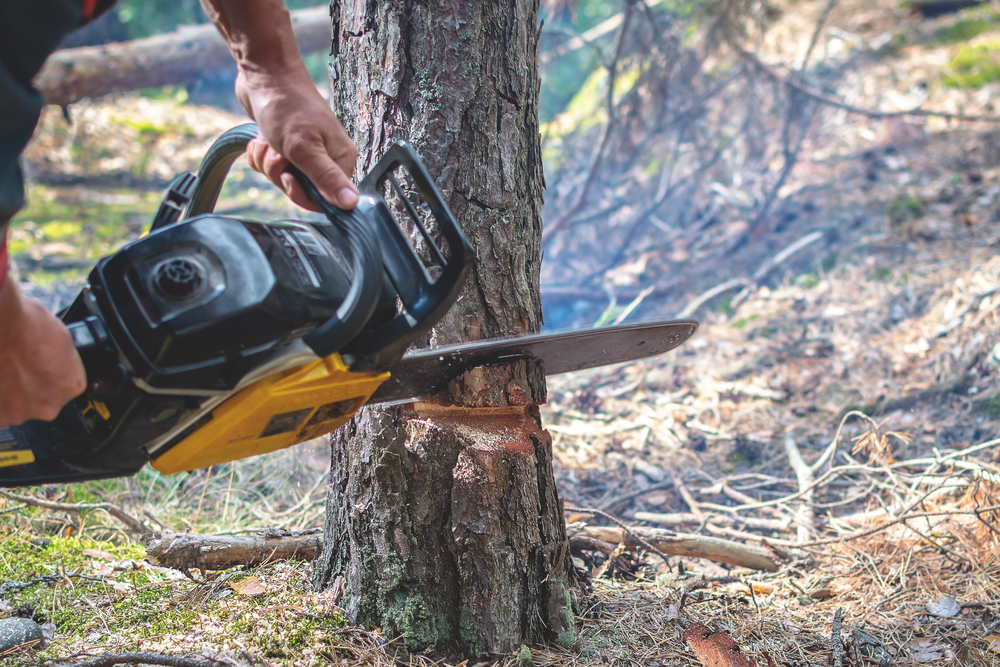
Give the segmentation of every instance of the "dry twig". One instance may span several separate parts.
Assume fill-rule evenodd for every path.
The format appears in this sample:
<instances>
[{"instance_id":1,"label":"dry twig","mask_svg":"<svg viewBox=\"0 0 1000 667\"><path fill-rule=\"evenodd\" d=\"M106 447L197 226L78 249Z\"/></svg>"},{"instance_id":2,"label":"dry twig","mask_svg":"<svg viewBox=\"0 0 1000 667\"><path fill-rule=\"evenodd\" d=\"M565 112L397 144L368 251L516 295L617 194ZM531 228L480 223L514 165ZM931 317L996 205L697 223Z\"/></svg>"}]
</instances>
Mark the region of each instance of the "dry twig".
<instances>
[{"instance_id":1,"label":"dry twig","mask_svg":"<svg viewBox=\"0 0 1000 667\"><path fill-rule=\"evenodd\" d=\"M112 667L116 665L154 665L166 667L209 667L213 665L221 665L227 663L207 656L195 654L187 656L173 656L148 652L108 653L102 656L81 662L68 662L58 663L70 667Z\"/></svg>"},{"instance_id":2,"label":"dry twig","mask_svg":"<svg viewBox=\"0 0 1000 667\"><path fill-rule=\"evenodd\" d=\"M88 511L101 510L106 512L123 523L131 532L140 535L149 532L145 525L139 520L132 516L116 505L109 503L64 503L51 501L30 496L16 494L0 489L0 496L32 506L78 514Z\"/></svg>"}]
</instances>

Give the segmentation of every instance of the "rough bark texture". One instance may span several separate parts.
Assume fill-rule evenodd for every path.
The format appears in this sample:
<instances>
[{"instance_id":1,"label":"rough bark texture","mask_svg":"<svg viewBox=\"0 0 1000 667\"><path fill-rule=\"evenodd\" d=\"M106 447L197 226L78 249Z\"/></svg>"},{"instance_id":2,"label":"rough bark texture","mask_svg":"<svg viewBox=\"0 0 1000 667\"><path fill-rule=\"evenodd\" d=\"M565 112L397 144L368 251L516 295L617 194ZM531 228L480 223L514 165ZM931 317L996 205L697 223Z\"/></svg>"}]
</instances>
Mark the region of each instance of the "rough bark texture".
<instances>
[{"instance_id":1,"label":"rough bark texture","mask_svg":"<svg viewBox=\"0 0 1000 667\"><path fill-rule=\"evenodd\" d=\"M437 649L471 657L513 652L524 642L572 642L573 630L568 584L568 542L551 466L551 442L534 407L545 398L544 377L537 365L522 363L501 368L473 369L428 403L367 409L332 437L332 464L323 553L317 564L317 585L334 587L351 617L361 624L380 627L384 636L402 636L409 650ZM538 331L541 323L539 285L542 179L537 117L537 0L507 0L498 3L398 2L333 2L334 63L330 71L335 108L359 147L359 174L367 171L395 139L408 139L421 157L477 251L477 265L459 301L425 342L440 344Z\"/></svg>"}]
</instances>

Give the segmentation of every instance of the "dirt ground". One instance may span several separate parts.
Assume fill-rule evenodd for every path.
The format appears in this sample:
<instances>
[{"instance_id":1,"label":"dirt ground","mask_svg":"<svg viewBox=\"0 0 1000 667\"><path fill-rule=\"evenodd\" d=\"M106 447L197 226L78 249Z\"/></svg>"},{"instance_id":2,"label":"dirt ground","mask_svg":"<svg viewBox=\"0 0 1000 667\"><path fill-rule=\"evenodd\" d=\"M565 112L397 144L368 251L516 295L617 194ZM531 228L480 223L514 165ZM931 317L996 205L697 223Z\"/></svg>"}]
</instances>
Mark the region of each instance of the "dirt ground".
<instances>
[{"instance_id":1,"label":"dirt ground","mask_svg":"<svg viewBox=\"0 0 1000 667\"><path fill-rule=\"evenodd\" d=\"M538 647L496 659L507 664L684 666L713 663L698 657L731 636L751 665L794 667L829 665L1000 665L1000 123L912 116L873 118L840 109L825 116L782 194L785 223L774 234L752 239L715 264L696 246L672 248L669 269L686 275L684 290L646 305L642 318L672 316L686 308L702 324L691 342L663 358L551 379L543 419L553 437L558 481L570 524L608 525L597 509L627 523L766 546L781 565L776 572L760 572L696 558L628 551L576 550L578 641L568 650ZM133 649L211 655L224 664L439 664L435 656L405 656L390 637L346 625L330 594L311 591L309 564L282 562L200 583L144 563L135 539L101 511L45 510L9 497L0 500L0 613L33 612L54 634L47 650L6 659L22 665ZM15 223L12 249L26 289L56 308L71 298L90 262L140 233L164 182L180 170L192 169L212 138L241 119L218 110L181 104L166 94L157 99L133 95L75 105L69 122L50 109L28 154L32 202ZM991 6L926 20L887 0L863 3L844 0L834 8L820 47L833 52L861 42L868 54L835 92L852 105L891 111L916 107L993 116L1000 84L948 87L957 53L968 44L989 55L1000 30ZM128 480L29 491L54 502L115 502L164 529L212 533L254 531L271 524L298 530L321 525L327 461L323 442L170 480L150 472ZM771 62L794 61L825 2L787 4L762 49ZM261 178L241 168L219 208L275 217L293 212ZM981 15L987 27L968 42L941 36ZM734 277L754 277L743 290L703 299L713 287ZM619 284L641 286L644 267L619 267ZM294 471L279 485L276 471Z\"/></svg>"}]
</instances>

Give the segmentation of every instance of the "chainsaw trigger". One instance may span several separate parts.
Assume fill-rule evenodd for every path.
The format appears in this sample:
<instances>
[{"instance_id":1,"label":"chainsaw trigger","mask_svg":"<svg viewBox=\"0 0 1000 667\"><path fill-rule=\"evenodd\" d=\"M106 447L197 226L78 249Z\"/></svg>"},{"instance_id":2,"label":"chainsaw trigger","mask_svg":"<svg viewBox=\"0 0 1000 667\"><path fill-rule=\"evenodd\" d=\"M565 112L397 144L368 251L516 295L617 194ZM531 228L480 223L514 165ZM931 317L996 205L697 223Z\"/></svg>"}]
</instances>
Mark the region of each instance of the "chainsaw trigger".
<instances>
[{"instance_id":1,"label":"chainsaw trigger","mask_svg":"<svg viewBox=\"0 0 1000 667\"><path fill-rule=\"evenodd\" d=\"M84 409L81 414L85 414L92 409L96 411L99 416L105 421L109 420L111 416L110 411L104 403L99 401L90 400Z\"/></svg>"}]
</instances>

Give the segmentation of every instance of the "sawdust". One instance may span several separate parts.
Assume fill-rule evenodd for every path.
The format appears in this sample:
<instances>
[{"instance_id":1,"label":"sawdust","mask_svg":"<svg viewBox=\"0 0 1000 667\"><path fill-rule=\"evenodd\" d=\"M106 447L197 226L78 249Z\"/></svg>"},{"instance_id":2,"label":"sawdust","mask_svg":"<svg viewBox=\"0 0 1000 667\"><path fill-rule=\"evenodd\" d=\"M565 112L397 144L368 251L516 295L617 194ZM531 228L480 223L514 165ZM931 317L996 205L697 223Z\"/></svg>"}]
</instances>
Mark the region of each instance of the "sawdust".
<instances>
[{"instance_id":1,"label":"sawdust","mask_svg":"<svg viewBox=\"0 0 1000 667\"><path fill-rule=\"evenodd\" d=\"M516 406L497 408L468 408L446 407L428 403L415 403L412 408L415 418L435 427L453 429L471 449L489 453L507 453L524 458L534 457L535 441L542 437L542 432L536 419L529 408Z\"/></svg>"}]
</instances>

